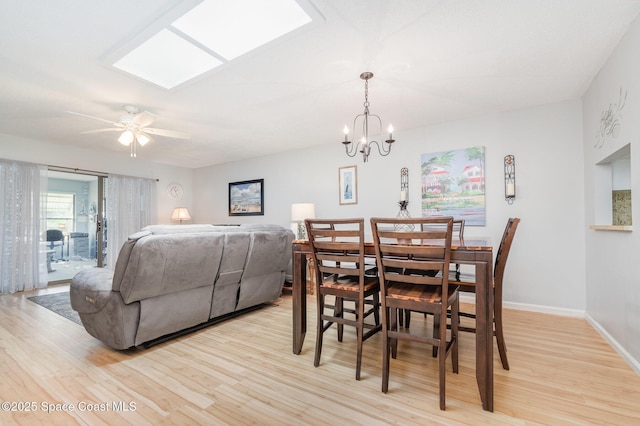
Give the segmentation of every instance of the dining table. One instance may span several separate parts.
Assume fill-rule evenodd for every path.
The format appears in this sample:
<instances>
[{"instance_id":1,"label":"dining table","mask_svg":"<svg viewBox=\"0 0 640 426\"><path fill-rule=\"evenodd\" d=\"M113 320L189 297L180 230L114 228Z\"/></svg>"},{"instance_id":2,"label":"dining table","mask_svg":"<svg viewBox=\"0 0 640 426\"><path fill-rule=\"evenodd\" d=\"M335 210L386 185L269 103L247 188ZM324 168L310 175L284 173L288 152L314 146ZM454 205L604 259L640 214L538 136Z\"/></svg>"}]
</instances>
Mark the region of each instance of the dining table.
<instances>
[{"instance_id":1,"label":"dining table","mask_svg":"<svg viewBox=\"0 0 640 426\"><path fill-rule=\"evenodd\" d=\"M494 388L493 375L493 332L494 295L492 290L493 276L493 247L490 237L475 237L460 239L452 238L451 253L451 263L473 265L475 269L476 285L475 304L476 326L476 379L483 409L487 411L493 411L493 393ZM293 330L293 353L297 355L301 354L307 328L307 293L306 289L307 273L307 255L311 254L311 246L308 240L293 240L292 245L292 290ZM375 259L375 248L373 242L365 242L365 255Z\"/></svg>"}]
</instances>

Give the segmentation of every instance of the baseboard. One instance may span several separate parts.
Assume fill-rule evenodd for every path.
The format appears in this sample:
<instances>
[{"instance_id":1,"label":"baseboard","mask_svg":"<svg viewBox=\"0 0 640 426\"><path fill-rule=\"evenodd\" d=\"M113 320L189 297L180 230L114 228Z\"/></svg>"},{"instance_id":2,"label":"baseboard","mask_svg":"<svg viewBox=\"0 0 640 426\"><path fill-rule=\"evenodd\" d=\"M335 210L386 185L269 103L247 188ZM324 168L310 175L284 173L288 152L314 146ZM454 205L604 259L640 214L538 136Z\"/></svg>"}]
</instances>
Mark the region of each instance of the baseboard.
<instances>
[{"instance_id":1,"label":"baseboard","mask_svg":"<svg viewBox=\"0 0 640 426\"><path fill-rule=\"evenodd\" d=\"M616 341L599 323L588 314L584 316L591 325L614 349L633 370L640 376L640 362L637 360Z\"/></svg>"},{"instance_id":2,"label":"baseboard","mask_svg":"<svg viewBox=\"0 0 640 426\"><path fill-rule=\"evenodd\" d=\"M503 302L503 308L510 309L529 311L533 312L549 314L572 317L584 318L586 312L580 310L552 307L540 305L527 304L512 302ZM475 295L466 293L460 293L460 302L467 303L475 304Z\"/></svg>"},{"instance_id":3,"label":"baseboard","mask_svg":"<svg viewBox=\"0 0 640 426\"><path fill-rule=\"evenodd\" d=\"M585 311L583 310L545 306L541 305L528 304L512 302L503 302L503 308L528 311L562 316L581 318L585 318Z\"/></svg>"},{"instance_id":4,"label":"baseboard","mask_svg":"<svg viewBox=\"0 0 640 426\"><path fill-rule=\"evenodd\" d=\"M509 302L503 302L503 307L507 309L523 310L532 312L572 317L581 318L585 318L589 323L621 357L634 371L638 375L640 375L640 362L637 360L621 345L596 321L587 313L582 310L552 307L547 306ZM475 303L475 295L460 294L460 302Z\"/></svg>"}]
</instances>

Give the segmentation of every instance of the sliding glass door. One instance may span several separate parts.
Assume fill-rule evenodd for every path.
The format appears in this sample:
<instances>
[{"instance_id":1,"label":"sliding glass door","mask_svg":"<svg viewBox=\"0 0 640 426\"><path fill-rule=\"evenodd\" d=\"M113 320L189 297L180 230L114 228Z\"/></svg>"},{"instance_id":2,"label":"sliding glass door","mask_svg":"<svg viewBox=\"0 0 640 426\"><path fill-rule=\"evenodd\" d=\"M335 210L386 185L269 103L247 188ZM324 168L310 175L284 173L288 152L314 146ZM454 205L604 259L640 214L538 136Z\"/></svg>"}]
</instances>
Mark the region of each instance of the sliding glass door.
<instances>
[{"instance_id":1,"label":"sliding glass door","mask_svg":"<svg viewBox=\"0 0 640 426\"><path fill-rule=\"evenodd\" d=\"M46 236L48 283L55 283L68 281L81 270L87 268L104 266L107 240L104 224L105 201L104 190L104 176L92 175L50 170L48 174L48 186L46 216Z\"/></svg>"}]
</instances>

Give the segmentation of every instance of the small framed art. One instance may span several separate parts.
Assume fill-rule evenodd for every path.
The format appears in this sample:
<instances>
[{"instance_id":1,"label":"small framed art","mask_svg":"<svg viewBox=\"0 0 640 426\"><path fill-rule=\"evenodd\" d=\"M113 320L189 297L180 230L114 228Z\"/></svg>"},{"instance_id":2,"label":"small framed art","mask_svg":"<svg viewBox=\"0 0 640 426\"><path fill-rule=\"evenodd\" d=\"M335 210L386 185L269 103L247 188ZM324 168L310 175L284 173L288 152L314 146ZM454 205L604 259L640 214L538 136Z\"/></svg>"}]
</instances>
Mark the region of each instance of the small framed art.
<instances>
[{"instance_id":1,"label":"small framed art","mask_svg":"<svg viewBox=\"0 0 640 426\"><path fill-rule=\"evenodd\" d=\"M357 204L357 167L355 166L339 167L339 201L340 205L351 204Z\"/></svg>"},{"instance_id":2,"label":"small framed art","mask_svg":"<svg viewBox=\"0 0 640 426\"><path fill-rule=\"evenodd\" d=\"M251 180L229 183L229 216L241 216L264 215L264 179Z\"/></svg>"}]
</instances>

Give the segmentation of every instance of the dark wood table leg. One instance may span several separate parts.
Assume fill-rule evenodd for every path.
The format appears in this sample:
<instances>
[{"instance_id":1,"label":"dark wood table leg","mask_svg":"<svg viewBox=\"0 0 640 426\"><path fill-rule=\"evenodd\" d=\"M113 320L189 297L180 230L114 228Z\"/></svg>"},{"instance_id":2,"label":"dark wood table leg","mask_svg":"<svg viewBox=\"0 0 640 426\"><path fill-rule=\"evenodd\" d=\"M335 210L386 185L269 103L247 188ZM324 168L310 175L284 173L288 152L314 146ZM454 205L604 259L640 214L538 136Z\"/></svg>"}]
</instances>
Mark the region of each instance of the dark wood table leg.
<instances>
[{"instance_id":1,"label":"dark wood table leg","mask_svg":"<svg viewBox=\"0 0 640 426\"><path fill-rule=\"evenodd\" d=\"M292 285L293 321L293 353L297 355L301 353L302 348L306 332L306 266L307 262L306 253L301 252L294 242L292 255L293 279Z\"/></svg>"},{"instance_id":2,"label":"dark wood table leg","mask_svg":"<svg viewBox=\"0 0 640 426\"><path fill-rule=\"evenodd\" d=\"M481 261L476 264L476 376L482 402L483 409L489 411L493 411L493 301L491 259L487 259L487 261Z\"/></svg>"}]
</instances>

